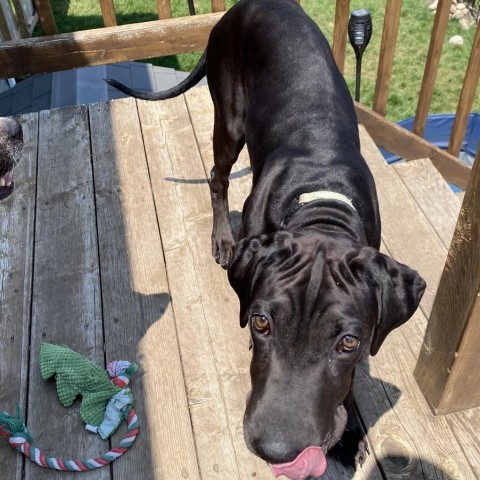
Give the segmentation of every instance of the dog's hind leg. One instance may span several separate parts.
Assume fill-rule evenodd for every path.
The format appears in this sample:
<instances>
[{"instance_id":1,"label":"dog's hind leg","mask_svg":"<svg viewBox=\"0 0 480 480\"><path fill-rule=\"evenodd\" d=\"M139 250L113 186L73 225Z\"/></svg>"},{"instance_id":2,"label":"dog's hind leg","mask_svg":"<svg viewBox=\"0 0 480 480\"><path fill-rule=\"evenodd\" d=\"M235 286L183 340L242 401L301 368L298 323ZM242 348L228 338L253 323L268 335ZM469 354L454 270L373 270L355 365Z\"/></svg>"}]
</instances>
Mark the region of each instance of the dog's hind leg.
<instances>
[{"instance_id":1,"label":"dog's hind leg","mask_svg":"<svg viewBox=\"0 0 480 480\"><path fill-rule=\"evenodd\" d=\"M211 173L210 188L213 213L212 248L212 253L215 259L223 268L227 268L232 254L232 249L235 242L229 218L228 193L229 177L232 167L245 143L243 117L233 117L220 114L216 107L213 139L214 163Z\"/></svg>"}]
</instances>

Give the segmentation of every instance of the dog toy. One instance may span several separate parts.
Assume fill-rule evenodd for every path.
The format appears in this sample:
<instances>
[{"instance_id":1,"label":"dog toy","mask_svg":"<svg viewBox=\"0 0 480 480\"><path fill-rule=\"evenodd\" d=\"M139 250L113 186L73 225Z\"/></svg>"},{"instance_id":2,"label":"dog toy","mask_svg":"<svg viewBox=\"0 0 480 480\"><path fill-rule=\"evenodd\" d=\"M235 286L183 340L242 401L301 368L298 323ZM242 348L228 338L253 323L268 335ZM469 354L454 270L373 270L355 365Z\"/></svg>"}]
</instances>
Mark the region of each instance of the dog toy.
<instances>
[{"instance_id":1,"label":"dog toy","mask_svg":"<svg viewBox=\"0 0 480 480\"><path fill-rule=\"evenodd\" d=\"M70 407L78 396L82 396L80 415L88 430L99 434L102 439L106 440L115 432L124 419L127 423L127 432L119 445L100 457L86 460L64 460L46 455L35 445L23 419L18 405L17 405L16 417L0 411L0 436L8 437L10 446L20 452L40 466L52 469L66 471L84 471L93 470L109 464L118 458L133 445L139 430L138 418L133 409L133 396L128 386L130 376L139 368L136 364L125 361L118 361L108 364L106 371L81 355L66 347L42 343L40 350L40 367L42 378L47 379L55 375L58 397L64 407Z\"/></svg>"}]
</instances>

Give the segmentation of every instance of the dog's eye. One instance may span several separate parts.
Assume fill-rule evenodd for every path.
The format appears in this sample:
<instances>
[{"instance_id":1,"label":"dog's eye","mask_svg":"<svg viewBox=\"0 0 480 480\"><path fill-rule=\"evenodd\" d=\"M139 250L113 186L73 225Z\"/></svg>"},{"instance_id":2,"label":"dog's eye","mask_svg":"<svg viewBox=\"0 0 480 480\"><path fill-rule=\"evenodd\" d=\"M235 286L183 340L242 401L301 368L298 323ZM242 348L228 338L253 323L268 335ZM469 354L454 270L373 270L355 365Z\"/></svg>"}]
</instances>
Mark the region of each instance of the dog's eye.
<instances>
[{"instance_id":1,"label":"dog's eye","mask_svg":"<svg viewBox=\"0 0 480 480\"><path fill-rule=\"evenodd\" d=\"M349 353L354 351L357 350L360 344L360 340L356 337L352 335L345 335L341 340L337 346L338 351L345 352Z\"/></svg>"},{"instance_id":2,"label":"dog's eye","mask_svg":"<svg viewBox=\"0 0 480 480\"><path fill-rule=\"evenodd\" d=\"M254 314L251 318L252 324L255 329L261 333L266 334L266 335L270 334L270 325L268 320L265 316L258 314Z\"/></svg>"}]
</instances>

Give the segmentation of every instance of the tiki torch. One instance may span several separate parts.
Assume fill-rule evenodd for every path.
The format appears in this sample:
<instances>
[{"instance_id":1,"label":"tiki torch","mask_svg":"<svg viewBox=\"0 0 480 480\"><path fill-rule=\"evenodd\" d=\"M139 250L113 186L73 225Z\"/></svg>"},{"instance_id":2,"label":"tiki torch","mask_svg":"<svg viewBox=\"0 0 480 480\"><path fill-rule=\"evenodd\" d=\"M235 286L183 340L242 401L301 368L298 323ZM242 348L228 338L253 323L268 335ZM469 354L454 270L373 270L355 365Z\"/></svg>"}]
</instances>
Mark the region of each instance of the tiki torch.
<instances>
[{"instance_id":1,"label":"tiki torch","mask_svg":"<svg viewBox=\"0 0 480 480\"><path fill-rule=\"evenodd\" d=\"M362 56L370 40L372 33L372 19L369 11L365 9L360 9L352 11L348 26L348 33L350 42L355 52L356 58L356 79L355 100L360 102L360 92L361 70Z\"/></svg>"}]
</instances>

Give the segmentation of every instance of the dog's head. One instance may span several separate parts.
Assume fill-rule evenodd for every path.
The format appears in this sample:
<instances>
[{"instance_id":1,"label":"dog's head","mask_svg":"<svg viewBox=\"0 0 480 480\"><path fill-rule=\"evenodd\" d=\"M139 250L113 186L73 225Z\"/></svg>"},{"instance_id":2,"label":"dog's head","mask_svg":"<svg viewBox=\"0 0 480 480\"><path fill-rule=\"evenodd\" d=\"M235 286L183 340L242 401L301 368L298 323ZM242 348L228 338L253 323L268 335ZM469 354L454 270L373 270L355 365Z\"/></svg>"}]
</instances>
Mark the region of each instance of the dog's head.
<instances>
[{"instance_id":1,"label":"dog's head","mask_svg":"<svg viewBox=\"0 0 480 480\"><path fill-rule=\"evenodd\" d=\"M0 117L0 200L6 198L13 192L14 184L11 174L13 169L21 158L23 145L23 135L22 128L19 122L12 118Z\"/></svg>"},{"instance_id":2,"label":"dog's head","mask_svg":"<svg viewBox=\"0 0 480 480\"><path fill-rule=\"evenodd\" d=\"M293 234L286 231L243 239L236 245L228 273L230 282L240 300L240 321L242 328L249 324L253 347L253 356L250 369L252 384L244 419L244 433L247 444L254 453L274 465L290 462L300 454L309 457L312 447L320 447L316 459L305 462L324 461L324 454L338 442L345 428L347 417L343 403L351 388L355 367L365 353L375 355L389 332L404 323L415 312L425 288L425 282L416 272L371 248L354 244L344 237L320 237L316 234Z\"/></svg>"}]
</instances>

